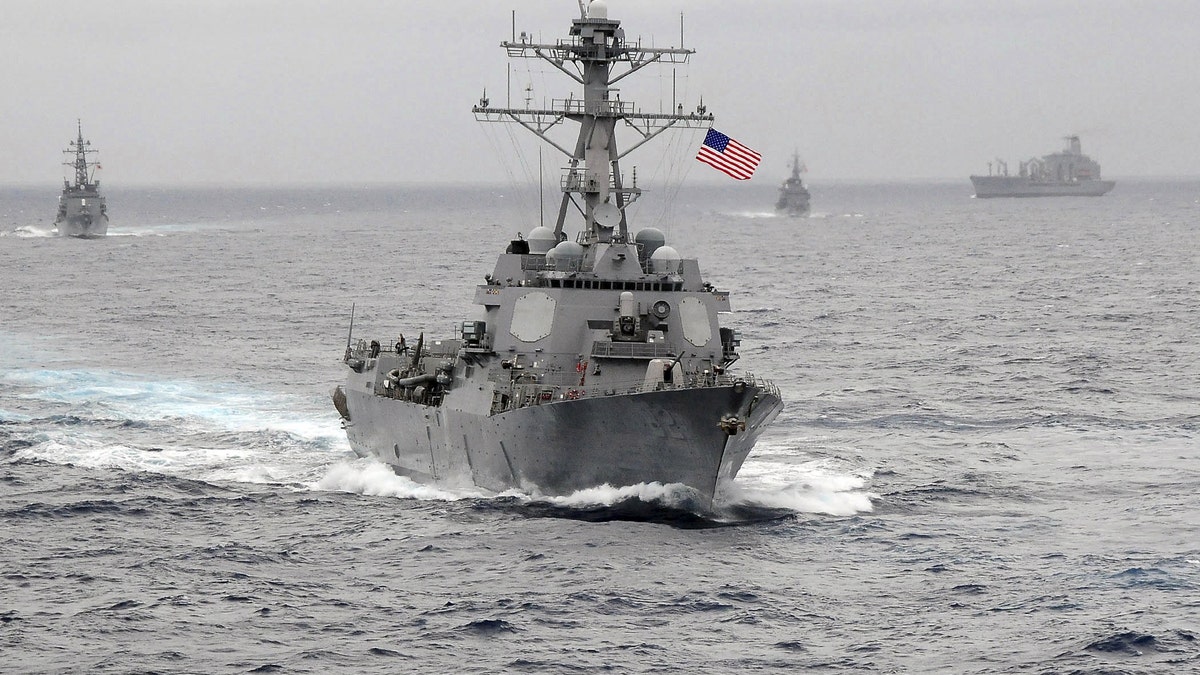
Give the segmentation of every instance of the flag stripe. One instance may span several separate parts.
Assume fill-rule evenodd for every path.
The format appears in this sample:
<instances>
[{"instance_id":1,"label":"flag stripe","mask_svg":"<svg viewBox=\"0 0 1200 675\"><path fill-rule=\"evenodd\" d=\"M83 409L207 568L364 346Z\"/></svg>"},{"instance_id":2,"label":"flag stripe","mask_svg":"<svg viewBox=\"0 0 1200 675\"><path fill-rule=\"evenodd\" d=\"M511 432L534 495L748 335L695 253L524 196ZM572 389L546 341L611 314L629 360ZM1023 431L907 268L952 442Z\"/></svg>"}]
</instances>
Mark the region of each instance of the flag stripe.
<instances>
[{"instance_id":1,"label":"flag stripe","mask_svg":"<svg viewBox=\"0 0 1200 675\"><path fill-rule=\"evenodd\" d=\"M697 157L702 161L739 179L747 179L751 177L756 167L756 163L749 163L742 161L732 160L728 157L704 148Z\"/></svg>"},{"instance_id":2,"label":"flag stripe","mask_svg":"<svg viewBox=\"0 0 1200 675\"><path fill-rule=\"evenodd\" d=\"M743 145L714 129L709 129L705 139L696 157L700 161L706 163L738 180L746 180L751 178L762 158L761 154Z\"/></svg>"}]
</instances>

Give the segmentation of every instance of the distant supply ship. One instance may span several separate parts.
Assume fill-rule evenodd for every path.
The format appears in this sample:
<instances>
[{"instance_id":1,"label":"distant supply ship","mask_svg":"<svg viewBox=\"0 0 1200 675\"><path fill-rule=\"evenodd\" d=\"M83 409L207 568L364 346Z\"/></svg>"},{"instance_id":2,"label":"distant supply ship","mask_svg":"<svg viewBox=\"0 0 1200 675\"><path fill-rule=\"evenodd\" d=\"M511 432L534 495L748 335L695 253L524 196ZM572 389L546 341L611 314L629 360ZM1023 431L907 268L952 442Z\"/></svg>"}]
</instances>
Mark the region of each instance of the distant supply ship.
<instances>
[{"instance_id":1,"label":"distant supply ship","mask_svg":"<svg viewBox=\"0 0 1200 675\"><path fill-rule=\"evenodd\" d=\"M352 448L359 456L376 458L412 480L456 487L478 486L497 492L515 488L534 494L567 495L583 489L656 483L688 485L703 508L710 506L721 482L734 478L764 429L783 409L779 390L768 381L734 369L740 341L734 330L720 326L720 313L730 311L730 294L703 279L697 259L683 258L655 227L633 231L626 208L642 195L634 170L631 181L620 170L616 131L632 125L638 132L634 147L670 128L710 129L714 117L704 109L644 112L617 96L614 83L652 63L683 64L694 51L680 47L656 47L628 38L619 21L609 19L606 1L593 0L572 23L567 38L542 43L526 32L500 44L510 57L546 60L582 85L582 95L552 99L546 107L493 105L485 95L473 111L480 122L516 122L569 156L561 183L562 195L555 226L539 226L510 242L474 295L477 317L463 322L454 336L444 339L347 341L344 361L348 380L332 394ZM576 143L560 144L547 135L551 127L566 121L580 124ZM372 301L392 302L393 292L365 291Z\"/></svg>"},{"instance_id":2,"label":"distant supply ship","mask_svg":"<svg viewBox=\"0 0 1200 675\"><path fill-rule=\"evenodd\" d=\"M1114 181L1101 180L1100 165L1082 152L1079 136L1068 136L1068 146L1061 152L1051 154L1021 162L1018 176L1009 176L1007 163L1000 159L995 162L996 175L993 175L993 163L989 163L989 176L969 176L975 188L975 196L981 198L1004 197L1083 196L1101 196L1110 191L1115 185Z\"/></svg>"},{"instance_id":3,"label":"distant supply ship","mask_svg":"<svg viewBox=\"0 0 1200 675\"><path fill-rule=\"evenodd\" d=\"M88 155L96 153L90 146L90 141L85 141L82 135L81 122L77 122L78 134L77 140L71 142L64 154L73 155L73 161L63 163L74 168L74 183L69 179L65 179L55 223L58 235L82 238L98 238L106 235L108 226L105 198L98 193L99 181L95 179L95 169L100 167L98 163L88 161Z\"/></svg>"},{"instance_id":4,"label":"distant supply ship","mask_svg":"<svg viewBox=\"0 0 1200 675\"><path fill-rule=\"evenodd\" d=\"M797 151L793 156L792 174L781 186L778 200L776 204L776 211L791 216L803 216L808 214L810 210L810 191L802 184L801 174L804 170Z\"/></svg>"}]
</instances>

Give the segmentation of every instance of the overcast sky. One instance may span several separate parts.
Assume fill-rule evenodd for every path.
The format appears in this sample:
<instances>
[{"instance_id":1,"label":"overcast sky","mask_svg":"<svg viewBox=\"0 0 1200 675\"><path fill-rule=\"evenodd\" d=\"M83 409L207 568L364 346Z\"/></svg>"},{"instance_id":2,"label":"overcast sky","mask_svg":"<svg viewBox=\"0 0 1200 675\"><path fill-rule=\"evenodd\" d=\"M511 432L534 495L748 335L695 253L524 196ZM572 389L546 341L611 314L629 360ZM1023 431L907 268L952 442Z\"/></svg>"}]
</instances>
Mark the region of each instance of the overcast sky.
<instances>
[{"instance_id":1,"label":"overcast sky","mask_svg":"<svg viewBox=\"0 0 1200 675\"><path fill-rule=\"evenodd\" d=\"M510 36L514 9L518 27L548 42L563 36L579 9L576 0L1 0L0 13L0 184L54 184L63 176L61 151L74 136L77 116L100 155L106 184L446 182L505 180L510 132L476 122L470 110L486 86L493 103L504 102L509 61L498 44ZM622 91L622 99L655 111L676 93L691 109L700 95L716 119L716 127L766 155L755 181L779 182L795 147L809 166L808 180L964 178L999 156L1011 162L1061 149L1066 134L1077 134L1108 177L1200 175L1200 3L1196 0L609 0L610 18L622 20L627 34L658 46L678 46L682 11L686 45L698 51L684 70L661 69ZM513 102L522 102L529 85L536 102L566 96L569 82L533 62L512 61ZM701 138L685 133L680 141L659 144L649 155L670 151L691 161ZM723 180L704 166L691 178Z\"/></svg>"}]
</instances>

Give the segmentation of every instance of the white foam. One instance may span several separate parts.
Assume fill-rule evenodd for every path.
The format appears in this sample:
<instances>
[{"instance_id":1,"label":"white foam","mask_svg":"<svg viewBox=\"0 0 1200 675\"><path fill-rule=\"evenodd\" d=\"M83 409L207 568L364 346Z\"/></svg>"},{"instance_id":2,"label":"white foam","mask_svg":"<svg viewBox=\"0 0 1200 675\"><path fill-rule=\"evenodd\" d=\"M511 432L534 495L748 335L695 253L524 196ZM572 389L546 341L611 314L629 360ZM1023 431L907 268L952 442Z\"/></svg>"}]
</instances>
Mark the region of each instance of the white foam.
<instances>
[{"instance_id":1,"label":"white foam","mask_svg":"<svg viewBox=\"0 0 1200 675\"><path fill-rule=\"evenodd\" d=\"M19 450L15 455L19 458L33 458L60 464L67 464L89 468L119 468L124 470L176 474L195 473L197 469L222 463L244 461L247 452L211 449L203 450L178 446L168 449L146 450L77 433L69 434L44 433L42 442Z\"/></svg>"},{"instance_id":2,"label":"white foam","mask_svg":"<svg viewBox=\"0 0 1200 675\"><path fill-rule=\"evenodd\" d=\"M45 426L30 439L34 443L15 454L16 459L28 458L93 468L110 467L133 471L145 471L209 481L256 483L301 483L314 480L330 463L351 453L332 407L318 407L289 395L251 390L226 383L204 383L179 380L155 381L115 372L36 370L0 374L0 384L16 385L17 397L57 403L62 415L76 415L95 424L53 424ZM139 422L158 423L159 428L143 429ZM126 431L122 422L133 422Z\"/></svg>"},{"instance_id":3,"label":"white foam","mask_svg":"<svg viewBox=\"0 0 1200 675\"><path fill-rule=\"evenodd\" d=\"M873 511L873 500L879 496L864 489L873 475L870 471L852 468L839 461L831 459L805 459L803 452L783 446L766 445L757 456L745 464L734 482L723 485L719 499L726 504L751 504L777 508L784 508L798 512L844 516Z\"/></svg>"},{"instance_id":4,"label":"white foam","mask_svg":"<svg viewBox=\"0 0 1200 675\"><path fill-rule=\"evenodd\" d=\"M9 236L21 238L45 238L58 236L54 226L45 227L34 225L28 225L26 226L20 226L8 231L0 231L0 237L4 237Z\"/></svg>"},{"instance_id":5,"label":"white foam","mask_svg":"<svg viewBox=\"0 0 1200 675\"><path fill-rule=\"evenodd\" d=\"M323 477L310 487L314 490L347 492L371 496L406 498L428 501L454 501L495 496L476 488L455 489L417 483L408 478L397 474L385 464L373 459L359 459L351 461L340 461L329 467Z\"/></svg>"},{"instance_id":6,"label":"white foam","mask_svg":"<svg viewBox=\"0 0 1200 675\"><path fill-rule=\"evenodd\" d=\"M290 447L250 443L234 447L216 447L174 443L162 448L145 448L114 441L107 435L93 435L73 429L68 431L43 432L41 441L19 450L12 455L13 460L32 459L88 468L117 468L125 471L154 473L210 482L304 485L322 472L332 460L344 454L318 451L297 443Z\"/></svg>"},{"instance_id":7,"label":"white foam","mask_svg":"<svg viewBox=\"0 0 1200 675\"><path fill-rule=\"evenodd\" d=\"M0 410L0 422L24 422L32 419L30 416L1 409Z\"/></svg>"},{"instance_id":8,"label":"white foam","mask_svg":"<svg viewBox=\"0 0 1200 675\"><path fill-rule=\"evenodd\" d=\"M872 494L860 491L862 483L845 486L836 481L827 485L812 482L798 483L774 489L761 489L754 486L732 483L723 494L723 501L728 504L751 504L776 508L783 508L798 512L844 516L873 511Z\"/></svg>"},{"instance_id":9,"label":"white foam","mask_svg":"<svg viewBox=\"0 0 1200 675\"><path fill-rule=\"evenodd\" d=\"M127 227L123 227L111 230L107 234L108 237L134 237L157 236L166 236L163 232L146 229L142 229L134 230Z\"/></svg>"},{"instance_id":10,"label":"white foam","mask_svg":"<svg viewBox=\"0 0 1200 675\"><path fill-rule=\"evenodd\" d=\"M178 418L196 422L209 429L214 427L234 431L280 430L309 440L330 440L343 437L331 408L320 416L296 415L296 401L294 397L221 383L201 383L184 380L148 380L116 372L38 370L4 374L2 380L34 390L22 396L72 405L88 405L122 419L145 421L160 421Z\"/></svg>"},{"instance_id":11,"label":"white foam","mask_svg":"<svg viewBox=\"0 0 1200 675\"><path fill-rule=\"evenodd\" d=\"M538 497L538 499L563 507L577 507L603 505L612 505L626 500L635 498L645 502L657 502L667 506L686 507L695 499L696 494L691 488L681 484L666 484L653 482L617 487L607 484L578 491L565 496Z\"/></svg>"},{"instance_id":12,"label":"white foam","mask_svg":"<svg viewBox=\"0 0 1200 675\"><path fill-rule=\"evenodd\" d=\"M719 215L737 218L754 219L772 219L780 217L782 216L774 212L745 211L741 212L737 212L723 213Z\"/></svg>"},{"instance_id":13,"label":"white foam","mask_svg":"<svg viewBox=\"0 0 1200 675\"><path fill-rule=\"evenodd\" d=\"M578 491L566 496L547 496L535 491L531 494L515 489L497 494L475 486L459 487L434 486L415 482L410 478L396 474L389 466L373 458L363 458L350 461L340 461L327 468L325 476L308 487L315 490L348 492L357 494L429 501L455 501L459 500L504 497L514 498L523 503L540 502L568 508L613 505L632 498L682 508L690 508L694 503L696 492L683 484L643 483L619 487L603 485Z\"/></svg>"}]
</instances>

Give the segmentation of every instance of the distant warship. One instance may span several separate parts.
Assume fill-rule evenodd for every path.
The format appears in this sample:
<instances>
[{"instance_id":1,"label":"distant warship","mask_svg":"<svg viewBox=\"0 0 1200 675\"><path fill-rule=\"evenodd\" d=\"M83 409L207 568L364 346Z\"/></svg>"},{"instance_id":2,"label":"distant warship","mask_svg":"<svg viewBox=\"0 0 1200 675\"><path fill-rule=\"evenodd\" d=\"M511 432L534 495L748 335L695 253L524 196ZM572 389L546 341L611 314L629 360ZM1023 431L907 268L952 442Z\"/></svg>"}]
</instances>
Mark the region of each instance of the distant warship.
<instances>
[{"instance_id":1,"label":"distant warship","mask_svg":"<svg viewBox=\"0 0 1200 675\"><path fill-rule=\"evenodd\" d=\"M989 163L989 176L970 175L975 191L975 196L980 198L1003 197L1082 196L1102 196L1114 187L1115 181L1100 180L1100 165L1082 152L1079 136L1070 136L1065 139L1068 143L1064 151L1021 162L1018 176L1008 176L1008 164L1002 160L995 161L995 175L993 175L993 163Z\"/></svg>"},{"instance_id":2,"label":"distant warship","mask_svg":"<svg viewBox=\"0 0 1200 675\"><path fill-rule=\"evenodd\" d=\"M800 160L798 152L793 155L792 175L783 182L776 205L776 211L792 216L803 216L808 214L810 210L810 194L807 188L802 183L801 174L804 170L803 165Z\"/></svg>"},{"instance_id":3,"label":"distant warship","mask_svg":"<svg viewBox=\"0 0 1200 675\"><path fill-rule=\"evenodd\" d=\"M682 258L658 229L645 228L632 235L626 209L642 192L621 173L615 132L618 124L638 131L634 147L672 127L708 129L714 119L701 104L695 111L643 112L616 96L615 82L653 63L684 64L693 49L653 47L628 39L603 0L593 0L572 23L568 38L541 44L525 33L501 44L510 57L542 59L582 84L583 96L556 99L547 107L494 107L485 95L472 110L480 122L517 122L567 156L556 227L539 226L511 242L475 293L479 320L465 320L452 338L385 341L348 338L344 359L349 376L332 394L352 448L358 455L376 457L413 480L460 487L478 486L495 491L516 488L533 494L560 495L606 484L613 487L655 482L690 486L701 505L710 506L720 481L734 478L764 428L783 408L778 388L766 380L732 370L740 340L733 330L719 326L717 313L730 310L730 295L703 280L697 260ZM552 141L545 132L566 119L581 125L573 151ZM583 216L574 240L565 232L568 212Z\"/></svg>"},{"instance_id":4,"label":"distant warship","mask_svg":"<svg viewBox=\"0 0 1200 675\"><path fill-rule=\"evenodd\" d=\"M74 169L74 183L65 178L55 223L58 235L85 238L105 237L108 227L105 199L98 193L99 181L94 178L94 170L100 166L97 162L88 162L87 155L97 153L82 136L81 123L77 121L78 136L63 153L73 156L73 161L63 163Z\"/></svg>"}]
</instances>

